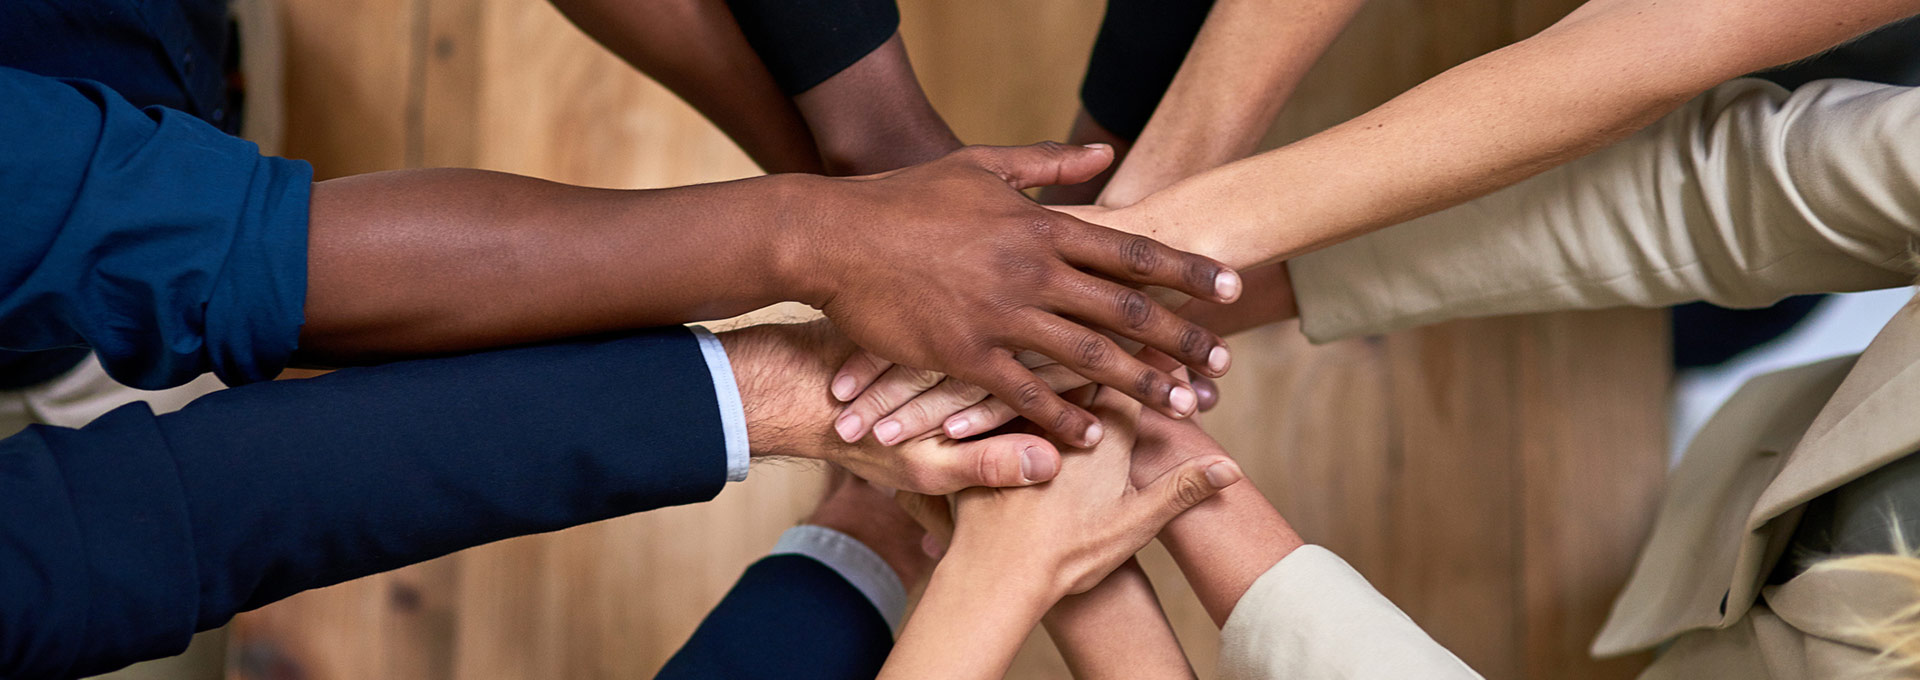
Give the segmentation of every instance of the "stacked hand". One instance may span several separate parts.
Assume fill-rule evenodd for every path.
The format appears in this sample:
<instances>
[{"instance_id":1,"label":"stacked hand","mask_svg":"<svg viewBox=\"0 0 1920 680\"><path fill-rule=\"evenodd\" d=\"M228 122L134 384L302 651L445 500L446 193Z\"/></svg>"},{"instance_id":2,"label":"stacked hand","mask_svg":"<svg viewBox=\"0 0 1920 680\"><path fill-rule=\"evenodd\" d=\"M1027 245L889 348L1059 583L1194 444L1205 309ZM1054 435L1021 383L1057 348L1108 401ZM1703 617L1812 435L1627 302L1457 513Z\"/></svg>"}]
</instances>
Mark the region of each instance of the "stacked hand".
<instances>
[{"instance_id":1,"label":"stacked hand","mask_svg":"<svg viewBox=\"0 0 1920 680\"><path fill-rule=\"evenodd\" d=\"M850 339L871 352L857 364L869 368L851 380L835 379L835 393L849 396L894 365L956 377L980 396L995 395L1007 411L1025 417L1068 442L1088 446L1100 439L1101 427L1089 413L1057 396L1059 375L1077 374L1173 416L1191 413L1198 403L1193 392L1168 373L1134 358L1101 330L1152 347L1209 376L1223 373L1230 359L1219 336L1168 311L1128 284L1161 286L1223 304L1239 297L1239 275L1211 259L1179 252L1150 239L1094 225L1037 205L1017 191L1029 187L1080 182L1098 173L1112 160L1109 148L1044 145L1006 148L969 147L932 162L892 172L849 179L805 178L808 189L821 197L818 211L798 216L783 259L804 259L807 273L794 282L798 298L819 307ZM1022 353L1046 357L1062 367L1044 376L1020 360ZM844 424L851 430L864 430L873 423Z\"/></svg>"}]
</instances>

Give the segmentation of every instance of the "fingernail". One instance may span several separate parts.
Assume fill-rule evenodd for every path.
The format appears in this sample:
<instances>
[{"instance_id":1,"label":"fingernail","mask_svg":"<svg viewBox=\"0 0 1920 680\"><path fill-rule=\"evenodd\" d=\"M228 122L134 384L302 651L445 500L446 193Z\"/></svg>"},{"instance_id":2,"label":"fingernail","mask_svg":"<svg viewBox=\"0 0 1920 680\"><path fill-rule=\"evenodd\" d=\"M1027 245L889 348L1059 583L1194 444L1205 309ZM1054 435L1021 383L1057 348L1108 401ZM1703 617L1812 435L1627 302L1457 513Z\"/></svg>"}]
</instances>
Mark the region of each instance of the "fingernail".
<instances>
[{"instance_id":1,"label":"fingernail","mask_svg":"<svg viewBox=\"0 0 1920 680\"><path fill-rule=\"evenodd\" d=\"M1191 388L1184 386L1174 386L1169 395L1169 402L1175 412L1184 415L1191 414L1197 405L1197 396Z\"/></svg>"},{"instance_id":2,"label":"fingernail","mask_svg":"<svg viewBox=\"0 0 1920 680\"><path fill-rule=\"evenodd\" d=\"M1034 483L1048 480L1052 478L1056 472L1054 460L1043 450L1037 447L1029 447L1024 450L1021 462L1022 477L1029 483Z\"/></svg>"},{"instance_id":3,"label":"fingernail","mask_svg":"<svg viewBox=\"0 0 1920 680\"><path fill-rule=\"evenodd\" d=\"M1084 432L1084 440L1086 446L1092 446L1098 443L1101 439L1103 435L1103 427L1098 423L1094 423L1086 428Z\"/></svg>"},{"instance_id":4,"label":"fingernail","mask_svg":"<svg viewBox=\"0 0 1920 680\"><path fill-rule=\"evenodd\" d=\"M831 389L832 393L836 399L843 402L851 400L854 396L855 386L855 379L851 376L840 376L834 380Z\"/></svg>"},{"instance_id":5,"label":"fingernail","mask_svg":"<svg viewBox=\"0 0 1920 680\"><path fill-rule=\"evenodd\" d=\"M1234 463L1222 461L1209 466L1205 471L1205 476L1209 484L1217 489L1227 487L1238 481L1241 477L1241 472Z\"/></svg>"},{"instance_id":6,"label":"fingernail","mask_svg":"<svg viewBox=\"0 0 1920 680\"><path fill-rule=\"evenodd\" d=\"M897 421L889 420L882 420L875 428L874 432L876 436L883 444L892 445L900 434L902 427Z\"/></svg>"},{"instance_id":7,"label":"fingernail","mask_svg":"<svg viewBox=\"0 0 1920 680\"><path fill-rule=\"evenodd\" d=\"M1096 151L1105 150L1109 150L1111 149L1110 145L1103 143L1091 143L1083 145L1085 148Z\"/></svg>"},{"instance_id":8,"label":"fingernail","mask_svg":"<svg viewBox=\"0 0 1920 680\"><path fill-rule=\"evenodd\" d=\"M1216 277L1215 286L1217 295L1222 299L1229 302L1238 298L1242 288L1242 281L1236 272L1229 270L1223 270Z\"/></svg>"},{"instance_id":9,"label":"fingernail","mask_svg":"<svg viewBox=\"0 0 1920 680\"><path fill-rule=\"evenodd\" d=\"M969 435L971 430L971 423L969 419L957 416L948 420L945 424L945 428L948 436L953 439L960 439Z\"/></svg>"},{"instance_id":10,"label":"fingernail","mask_svg":"<svg viewBox=\"0 0 1920 680\"><path fill-rule=\"evenodd\" d=\"M925 534L921 540L921 547L924 553L929 557L937 560L943 556L945 551L945 547L936 537L931 534Z\"/></svg>"},{"instance_id":11,"label":"fingernail","mask_svg":"<svg viewBox=\"0 0 1920 680\"><path fill-rule=\"evenodd\" d=\"M1207 361L1208 369L1216 375L1222 374L1227 371L1231 364L1230 352L1224 345L1213 348L1209 353Z\"/></svg>"},{"instance_id":12,"label":"fingernail","mask_svg":"<svg viewBox=\"0 0 1920 680\"><path fill-rule=\"evenodd\" d=\"M861 435L862 423L859 415L849 413L844 415L836 421L835 430L845 442L852 443L857 441Z\"/></svg>"}]
</instances>

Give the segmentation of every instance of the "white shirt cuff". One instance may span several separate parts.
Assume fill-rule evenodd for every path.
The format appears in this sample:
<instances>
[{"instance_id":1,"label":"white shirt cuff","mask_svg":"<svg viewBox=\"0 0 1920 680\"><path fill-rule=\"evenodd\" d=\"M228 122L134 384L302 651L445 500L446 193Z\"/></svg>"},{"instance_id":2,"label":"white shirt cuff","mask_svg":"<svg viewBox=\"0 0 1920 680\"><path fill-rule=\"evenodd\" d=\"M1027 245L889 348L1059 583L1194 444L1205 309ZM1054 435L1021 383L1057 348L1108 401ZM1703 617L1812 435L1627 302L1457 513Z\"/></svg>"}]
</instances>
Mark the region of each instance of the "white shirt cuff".
<instances>
[{"instance_id":1,"label":"white shirt cuff","mask_svg":"<svg viewBox=\"0 0 1920 680\"><path fill-rule=\"evenodd\" d=\"M706 328L696 325L687 326L694 334L711 375L722 422L727 460L727 481L732 482L744 481L748 474L750 454L744 409L734 374L722 343Z\"/></svg>"},{"instance_id":2,"label":"white shirt cuff","mask_svg":"<svg viewBox=\"0 0 1920 680\"><path fill-rule=\"evenodd\" d=\"M871 549L853 537L829 528L813 525L799 525L783 533L770 555L794 554L811 558L829 567L865 595L897 637L906 612L907 593L899 577L887 563Z\"/></svg>"}]
</instances>

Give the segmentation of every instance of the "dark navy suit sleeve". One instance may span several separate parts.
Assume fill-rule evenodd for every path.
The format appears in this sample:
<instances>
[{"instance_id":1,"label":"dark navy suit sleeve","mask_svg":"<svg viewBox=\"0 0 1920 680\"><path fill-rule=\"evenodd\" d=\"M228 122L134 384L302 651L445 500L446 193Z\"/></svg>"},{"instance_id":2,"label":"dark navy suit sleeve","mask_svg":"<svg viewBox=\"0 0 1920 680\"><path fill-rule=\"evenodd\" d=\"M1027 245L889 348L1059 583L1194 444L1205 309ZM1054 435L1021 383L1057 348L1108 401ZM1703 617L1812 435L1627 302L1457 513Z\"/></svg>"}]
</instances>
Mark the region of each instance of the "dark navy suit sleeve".
<instances>
[{"instance_id":1,"label":"dark navy suit sleeve","mask_svg":"<svg viewBox=\"0 0 1920 680\"><path fill-rule=\"evenodd\" d=\"M110 89L93 81L54 79L0 67L0 235L0 349L33 350L87 346L97 351L111 376L131 386L154 389L178 385L211 370L231 385L269 379L286 366L303 320L311 168L304 162L260 156L257 148L185 113L158 107L138 109Z\"/></svg>"},{"instance_id":2,"label":"dark navy suit sleeve","mask_svg":"<svg viewBox=\"0 0 1920 680\"><path fill-rule=\"evenodd\" d=\"M82 677L184 649L192 633L221 625L235 614L296 593L414 563L480 544L713 497L726 482L726 443L713 382L694 336L684 328L672 328L619 338L549 345L345 370L313 379L264 383L211 394L176 413L155 417L141 403L123 407L78 430L38 426L0 442L0 678Z\"/></svg>"},{"instance_id":3,"label":"dark navy suit sleeve","mask_svg":"<svg viewBox=\"0 0 1920 680\"><path fill-rule=\"evenodd\" d=\"M752 565L655 678L659 680L740 679L846 680L875 678L893 647L892 629L866 596L831 568L811 558L791 553L766 557Z\"/></svg>"}]
</instances>

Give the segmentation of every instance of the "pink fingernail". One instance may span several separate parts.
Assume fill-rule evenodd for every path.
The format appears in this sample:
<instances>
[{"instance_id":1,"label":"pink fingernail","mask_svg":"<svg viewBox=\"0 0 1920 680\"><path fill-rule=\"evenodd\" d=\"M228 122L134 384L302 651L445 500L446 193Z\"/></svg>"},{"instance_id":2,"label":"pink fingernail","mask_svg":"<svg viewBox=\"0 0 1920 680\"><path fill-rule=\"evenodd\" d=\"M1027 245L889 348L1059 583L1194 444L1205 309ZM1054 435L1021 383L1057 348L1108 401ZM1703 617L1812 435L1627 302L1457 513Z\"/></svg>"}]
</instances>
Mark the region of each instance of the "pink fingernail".
<instances>
[{"instance_id":1,"label":"pink fingernail","mask_svg":"<svg viewBox=\"0 0 1920 680\"><path fill-rule=\"evenodd\" d=\"M1098 443L1101 439L1103 435L1103 427L1098 423L1094 423L1084 430L1084 439L1087 446L1092 446Z\"/></svg>"},{"instance_id":2,"label":"pink fingernail","mask_svg":"<svg viewBox=\"0 0 1920 680\"><path fill-rule=\"evenodd\" d=\"M849 413L839 418L835 425L835 430L844 441L850 443L857 442L861 435L862 425L861 419L857 414Z\"/></svg>"},{"instance_id":3,"label":"pink fingernail","mask_svg":"<svg viewBox=\"0 0 1920 680\"><path fill-rule=\"evenodd\" d=\"M953 439L962 439L970 434L972 424L970 420L964 417L956 416L948 420L945 424L945 428L949 437Z\"/></svg>"},{"instance_id":4,"label":"pink fingernail","mask_svg":"<svg viewBox=\"0 0 1920 680\"><path fill-rule=\"evenodd\" d=\"M1216 346L1209 353L1207 362L1209 370L1217 375L1222 374L1227 371L1231 364L1231 360L1230 351L1224 346Z\"/></svg>"},{"instance_id":5,"label":"pink fingernail","mask_svg":"<svg viewBox=\"0 0 1920 680\"><path fill-rule=\"evenodd\" d=\"M1205 471L1205 476L1209 484L1217 489L1229 486L1241 479L1241 472L1235 464L1223 461L1209 466Z\"/></svg>"},{"instance_id":6,"label":"pink fingernail","mask_svg":"<svg viewBox=\"0 0 1920 680\"><path fill-rule=\"evenodd\" d=\"M833 383L831 390L836 399L843 402L851 400L855 395L856 382L852 376L839 376Z\"/></svg>"},{"instance_id":7,"label":"pink fingernail","mask_svg":"<svg viewBox=\"0 0 1920 680\"><path fill-rule=\"evenodd\" d=\"M901 433L902 427L897 421L891 420L883 420L876 426L874 431L877 438L884 444L890 445L894 444L896 439Z\"/></svg>"},{"instance_id":8,"label":"pink fingernail","mask_svg":"<svg viewBox=\"0 0 1920 680\"><path fill-rule=\"evenodd\" d=\"M1231 302L1238 298L1242 288L1242 282L1240 277L1234 272L1230 270L1223 270L1216 277L1215 286L1217 295L1224 301Z\"/></svg>"},{"instance_id":9,"label":"pink fingernail","mask_svg":"<svg viewBox=\"0 0 1920 680\"><path fill-rule=\"evenodd\" d=\"M1197 406L1197 396L1191 388L1184 386L1174 386L1169 395L1169 402L1175 412L1184 415L1191 414Z\"/></svg>"},{"instance_id":10,"label":"pink fingernail","mask_svg":"<svg viewBox=\"0 0 1920 680\"><path fill-rule=\"evenodd\" d=\"M1028 483L1035 483L1051 479L1056 473L1055 460L1039 447L1027 447L1023 453L1021 463L1022 476Z\"/></svg>"}]
</instances>

